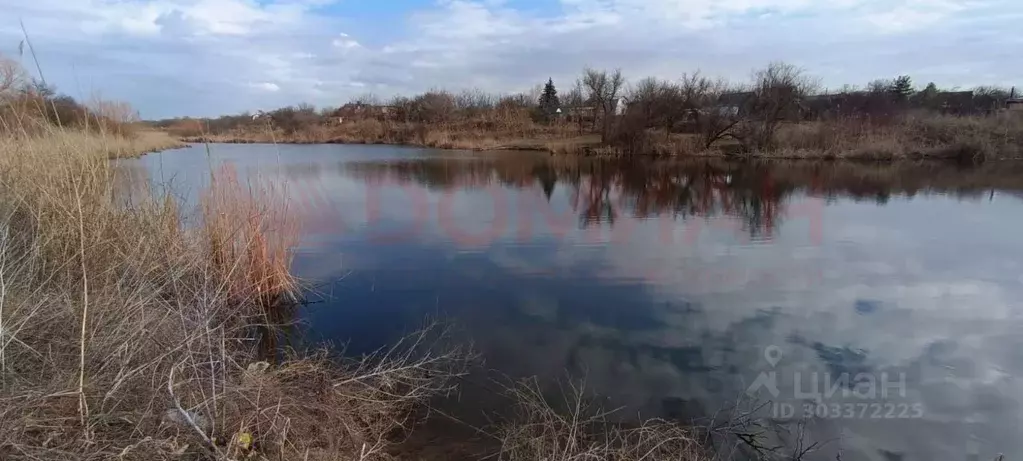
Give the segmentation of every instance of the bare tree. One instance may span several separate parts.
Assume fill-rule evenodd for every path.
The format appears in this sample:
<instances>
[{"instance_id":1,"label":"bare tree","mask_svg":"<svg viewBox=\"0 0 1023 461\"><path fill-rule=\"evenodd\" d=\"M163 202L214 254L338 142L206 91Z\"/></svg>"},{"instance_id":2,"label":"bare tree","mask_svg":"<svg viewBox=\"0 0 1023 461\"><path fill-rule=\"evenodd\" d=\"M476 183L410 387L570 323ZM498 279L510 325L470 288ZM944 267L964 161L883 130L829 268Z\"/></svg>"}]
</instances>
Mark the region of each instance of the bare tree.
<instances>
[{"instance_id":1,"label":"bare tree","mask_svg":"<svg viewBox=\"0 0 1023 461\"><path fill-rule=\"evenodd\" d=\"M634 129L640 126L644 128L659 127L664 128L666 139L676 130L676 125L685 118L688 111L696 107L696 103L688 105L685 93L687 89L684 83L675 83L651 78L647 78L638 82L631 90L628 98L630 105L627 113L629 120L629 126ZM695 101L695 97L689 98Z\"/></svg>"},{"instance_id":2,"label":"bare tree","mask_svg":"<svg viewBox=\"0 0 1023 461\"><path fill-rule=\"evenodd\" d=\"M412 121L414 109L413 102L410 98L403 96L396 96L389 101L388 105L393 108L393 116L394 120L406 123Z\"/></svg>"},{"instance_id":3,"label":"bare tree","mask_svg":"<svg viewBox=\"0 0 1023 461\"><path fill-rule=\"evenodd\" d=\"M325 119L331 117L338 109L338 107L330 106L324 106L319 109L318 113L320 117Z\"/></svg>"},{"instance_id":4,"label":"bare tree","mask_svg":"<svg viewBox=\"0 0 1023 461\"><path fill-rule=\"evenodd\" d=\"M974 94L973 109L981 112L994 110L1004 106L1006 100L1010 98L1011 94L1010 90L1003 87L993 86L978 86L972 90Z\"/></svg>"},{"instance_id":5,"label":"bare tree","mask_svg":"<svg viewBox=\"0 0 1023 461\"><path fill-rule=\"evenodd\" d=\"M20 64L16 61L0 55L0 100L7 98L22 89L28 81L27 76Z\"/></svg>"},{"instance_id":6,"label":"bare tree","mask_svg":"<svg viewBox=\"0 0 1023 461\"><path fill-rule=\"evenodd\" d=\"M352 98L351 103L367 105L372 106L377 106L381 105L381 99L375 94L371 92L367 92L356 96Z\"/></svg>"},{"instance_id":7,"label":"bare tree","mask_svg":"<svg viewBox=\"0 0 1023 461\"><path fill-rule=\"evenodd\" d=\"M434 90L415 97L412 101L412 114L413 120L422 123L441 123L449 121L454 113L456 108L455 97L446 91L438 91Z\"/></svg>"},{"instance_id":8,"label":"bare tree","mask_svg":"<svg viewBox=\"0 0 1023 461\"><path fill-rule=\"evenodd\" d=\"M679 81L676 99L679 110L672 113L673 119L666 121L669 127L674 125L678 120L691 120L695 122L698 130L703 116L712 108L719 97L727 86L727 82L721 80L715 81L703 76L698 71L691 74L683 74Z\"/></svg>"},{"instance_id":9,"label":"bare tree","mask_svg":"<svg viewBox=\"0 0 1023 461\"><path fill-rule=\"evenodd\" d=\"M455 102L456 108L468 117L472 117L482 113L495 107L498 99L497 97L478 88L464 90L455 97Z\"/></svg>"},{"instance_id":10,"label":"bare tree","mask_svg":"<svg viewBox=\"0 0 1023 461\"><path fill-rule=\"evenodd\" d=\"M699 133L706 133L705 145L709 145L727 134L732 127L737 123L736 114L713 110L713 106L726 87L726 83L714 81L702 76L698 73L684 74L677 83L650 78L640 80L630 90L628 95L629 107L615 132L614 141L619 145L642 146L647 140L645 135L648 128L659 127L664 130L666 139L670 139L671 134L678 131L677 125L683 121L689 121L690 128L695 124Z\"/></svg>"},{"instance_id":11,"label":"bare tree","mask_svg":"<svg viewBox=\"0 0 1023 461\"><path fill-rule=\"evenodd\" d=\"M727 138L737 138L735 133L737 126L749 117L749 111L743 106L747 106L749 102L744 95L751 94L744 86L730 85L727 81L719 80L711 84L701 98L705 101L692 112L698 132L705 148L709 148L719 140Z\"/></svg>"},{"instance_id":12,"label":"bare tree","mask_svg":"<svg viewBox=\"0 0 1023 461\"><path fill-rule=\"evenodd\" d=\"M604 141L612 143L624 153L634 153L646 150L649 146L648 128L660 125L665 110L669 108L662 102L671 85L655 78L651 77L639 81L628 90L628 97L629 105L622 118L616 124L610 139Z\"/></svg>"},{"instance_id":13,"label":"bare tree","mask_svg":"<svg viewBox=\"0 0 1023 461\"><path fill-rule=\"evenodd\" d=\"M647 124L652 124L657 123L662 107L659 107L660 100L670 85L653 77L648 77L639 81L630 89L628 98L632 105L630 108L630 113L640 115Z\"/></svg>"},{"instance_id":14,"label":"bare tree","mask_svg":"<svg viewBox=\"0 0 1023 461\"><path fill-rule=\"evenodd\" d=\"M565 108L570 120L575 120L578 125L579 132L582 133L584 125L583 107L586 103L582 84L581 80L576 80L573 88L561 97L562 106Z\"/></svg>"},{"instance_id":15,"label":"bare tree","mask_svg":"<svg viewBox=\"0 0 1023 461\"><path fill-rule=\"evenodd\" d=\"M694 110L709 107L713 102L714 90L728 85L723 81L713 81L708 78L704 77L698 71L692 74L683 74L680 79L679 88L682 104L688 110Z\"/></svg>"},{"instance_id":16,"label":"bare tree","mask_svg":"<svg viewBox=\"0 0 1023 461\"><path fill-rule=\"evenodd\" d=\"M586 67L582 80L583 86L588 90L588 100L599 108L602 120L601 141L606 143L610 134L614 113L620 92L624 84L624 79L619 68L610 73L605 70L599 71Z\"/></svg>"},{"instance_id":17,"label":"bare tree","mask_svg":"<svg viewBox=\"0 0 1023 461\"><path fill-rule=\"evenodd\" d=\"M866 88L867 92L877 94L886 94L888 90L892 85L892 80L886 79L875 79L868 83Z\"/></svg>"},{"instance_id":18,"label":"bare tree","mask_svg":"<svg viewBox=\"0 0 1023 461\"><path fill-rule=\"evenodd\" d=\"M806 96L814 93L820 85L817 80L805 74L803 70L795 66L780 62L773 62L763 69L754 72L749 119L737 126L738 130L733 134L742 144L745 151L762 151L772 147L779 124L784 120L798 118L801 108L801 102Z\"/></svg>"},{"instance_id":19,"label":"bare tree","mask_svg":"<svg viewBox=\"0 0 1023 461\"><path fill-rule=\"evenodd\" d=\"M130 123L138 121L137 113L127 102L108 99L104 98L100 93L96 92L91 97L85 107L96 116L117 123ZM71 100L73 105L77 105L68 97L64 97Z\"/></svg>"},{"instance_id":20,"label":"bare tree","mask_svg":"<svg viewBox=\"0 0 1023 461\"><path fill-rule=\"evenodd\" d=\"M584 90L583 90L581 81L577 80L574 87L567 93L561 97L561 101L565 107L579 107L585 104Z\"/></svg>"},{"instance_id":21,"label":"bare tree","mask_svg":"<svg viewBox=\"0 0 1023 461\"><path fill-rule=\"evenodd\" d=\"M534 104L538 101L544 90L544 84L538 84L531 87L529 91L524 93L524 94L531 103Z\"/></svg>"},{"instance_id":22,"label":"bare tree","mask_svg":"<svg viewBox=\"0 0 1023 461\"><path fill-rule=\"evenodd\" d=\"M890 79L875 79L867 84L864 93L860 94L853 98L856 116L865 116L875 121L885 120L886 118L894 113L896 108L890 90L895 82Z\"/></svg>"}]
</instances>

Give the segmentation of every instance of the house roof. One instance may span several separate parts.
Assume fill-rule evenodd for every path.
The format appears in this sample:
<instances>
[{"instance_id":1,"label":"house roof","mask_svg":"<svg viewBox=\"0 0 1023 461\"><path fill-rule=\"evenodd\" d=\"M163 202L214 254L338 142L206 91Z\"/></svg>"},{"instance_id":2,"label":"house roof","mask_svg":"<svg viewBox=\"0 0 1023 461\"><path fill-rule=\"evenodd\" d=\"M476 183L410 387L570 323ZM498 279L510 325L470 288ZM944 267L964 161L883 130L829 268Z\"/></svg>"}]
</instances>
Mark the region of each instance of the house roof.
<instances>
[{"instance_id":1,"label":"house roof","mask_svg":"<svg viewBox=\"0 0 1023 461\"><path fill-rule=\"evenodd\" d=\"M724 93L719 96L718 100L718 104L728 106L738 106L744 104L754 96L754 92L733 92L729 93Z\"/></svg>"},{"instance_id":2,"label":"house roof","mask_svg":"<svg viewBox=\"0 0 1023 461\"><path fill-rule=\"evenodd\" d=\"M353 115L362 113L373 112L385 113L388 111L393 109L393 106L381 105L373 105L358 102L354 103L348 103L335 110L333 114L337 116Z\"/></svg>"},{"instance_id":3,"label":"house roof","mask_svg":"<svg viewBox=\"0 0 1023 461\"><path fill-rule=\"evenodd\" d=\"M944 91L936 94L934 98L936 102L943 106L965 108L974 104L974 92L970 91L962 91L952 92Z\"/></svg>"}]
</instances>

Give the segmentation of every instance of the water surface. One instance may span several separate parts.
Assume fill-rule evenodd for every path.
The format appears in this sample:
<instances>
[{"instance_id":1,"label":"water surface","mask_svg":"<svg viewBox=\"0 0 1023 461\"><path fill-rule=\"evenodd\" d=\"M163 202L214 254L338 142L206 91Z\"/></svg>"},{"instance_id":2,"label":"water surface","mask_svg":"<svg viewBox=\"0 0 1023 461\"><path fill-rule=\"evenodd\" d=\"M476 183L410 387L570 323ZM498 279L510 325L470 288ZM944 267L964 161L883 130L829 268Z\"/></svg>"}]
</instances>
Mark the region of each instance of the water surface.
<instances>
[{"instance_id":1,"label":"water surface","mask_svg":"<svg viewBox=\"0 0 1023 461\"><path fill-rule=\"evenodd\" d=\"M812 459L934 459L992 459L999 452L1011 459L1023 457L1023 443L1019 442L1023 367L1023 239L1019 238L1023 217L1023 169L1015 164L989 164L967 169L929 164L874 165L694 162L618 163L557 159L530 153L481 154L381 146L303 146L216 145L151 155L125 164L129 171L191 191L208 180L210 169L230 164L242 177L284 182L304 235L295 260L296 274L315 286L318 302L303 310L307 337L345 344L350 354L379 348L434 316L453 322L458 341L472 341L489 367L509 376L538 376L545 382L585 376L588 389L631 414L689 419L703 417L740 400L781 402L800 416L810 408L809 438L827 443ZM760 410L781 424L795 420L774 404ZM863 386L871 378L877 386L871 395Z\"/></svg>"}]
</instances>

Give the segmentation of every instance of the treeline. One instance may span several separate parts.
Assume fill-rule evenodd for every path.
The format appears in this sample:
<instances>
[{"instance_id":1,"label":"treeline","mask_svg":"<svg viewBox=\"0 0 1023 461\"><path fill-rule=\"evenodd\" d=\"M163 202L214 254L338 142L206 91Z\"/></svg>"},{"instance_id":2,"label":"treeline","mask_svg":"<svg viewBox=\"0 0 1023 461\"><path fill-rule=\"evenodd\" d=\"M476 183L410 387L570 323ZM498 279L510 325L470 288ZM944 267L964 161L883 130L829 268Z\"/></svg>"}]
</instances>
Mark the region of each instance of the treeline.
<instances>
[{"instance_id":1,"label":"treeline","mask_svg":"<svg viewBox=\"0 0 1023 461\"><path fill-rule=\"evenodd\" d=\"M400 96L384 100L372 94L362 95L339 107L331 106L320 108L304 103L268 111L246 112L236 115L227 115L214 118L195 118L187 117L158 120L150 122L153 126L165 129L179 136L217 135L229 133L235 130L251 128L261 129L269 126L290 134L314 125L334 125L367 119L405 123L448 123L460 121L479 121L481 127L486 127L487 123L526 121L532 123L544 121L544 116L537 106L537 96L531 93L500 95L474 89L455 93L443 90L433 90L412 97Z\"/></svg>"},{"instance_id":2,"label":"treeline","mask_svg":"<svg viewBox=\"0 0 1023 461\"><path fill-rule=\"evenodd\" d=\"M31 76L18 61L0 55L0 132L18 135L30 135L54 126L69 128L77 128L120 135L129 135L134 133L134 124L139 121L138 113L127 103L106 100L96 97L84 103L78 101L70 95L58 93L55 87Z\"/></svg>"},{"instance_id":3,"label":"treeline","mask_svg":"<svg viewBox=\"0 0 1023 461\"><path fill-rule=\"evenodd\" d=\"M602 132L604 142L627 152L638 152L652 147L651 130L660 131L668 141L674 133L690 134L689 148L708 149L715 145L726 144L740 152L751 153L764 152L782 147L779 137L783 129L801 122L821 122L832 125L840 124L846 127L904 127L908 117L914 114L918 118L941 116L976 116L993 114L1003 110L1014 91L993 87L983 87L969 91L943 91L932 82L921 90L915 90L910 76L902 76L889 80L875 80L863 88L847 86L836 92L824 90L817 79L800 68L784 63L774 63L753 72L751 81L736 83L695 74L684 75L677 80L646 78L632 85L621 100L627 105L618 118L605 125ZM601 98L596 85L584 85L601 105L606 113L607 98ZM582 82L605 80L606 72L587 71ZM608 95L614 99L614 91Z\"/></svg>"},{"instance_id":4,"label":"treeline","mask_svg":"<svg viewBox=\"0 0 1023 461\"><path fill-rule=\"evenodd\" d=\"M963 117L988 115L1003 111L1014 90L985 86L968 91L942 90L933 83L917 89L908 75L872 81L863 87L845 86L835 92L823 88L818 79L801 69L785 63L774 63L753 72L750 81L738 82L692 73L673 79L646 78L629 83L620 71L586 69L567 92L560 93L552 80L525 93L502 95L476 90L454 92L435 90L411 97L398 96L386 101L371 95L361 96L339 107L316 108L308 104L209 119L175 118L152 123L181 137L232 136L245 141L268 131L281 134L277 141L301 140L307 142L381 142L434 145L437 139L460 140L531 138L553 140L582 135L599 136L599 147L621 154L650 152L691 153L715 149L741 153L759 153L783 147L781 130L796 122L839 122L859 126L897 126L910 115Z\"/></svg>"}]
</instances>

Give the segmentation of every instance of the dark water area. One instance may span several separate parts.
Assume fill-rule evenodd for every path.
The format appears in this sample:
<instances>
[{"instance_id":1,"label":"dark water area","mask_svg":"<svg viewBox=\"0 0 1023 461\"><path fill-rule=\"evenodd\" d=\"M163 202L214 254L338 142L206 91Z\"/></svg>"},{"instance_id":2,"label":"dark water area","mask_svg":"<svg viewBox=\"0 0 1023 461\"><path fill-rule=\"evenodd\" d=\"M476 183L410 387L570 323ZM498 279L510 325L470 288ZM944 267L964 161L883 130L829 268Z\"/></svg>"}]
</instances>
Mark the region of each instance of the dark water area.
<instances>
[{"instance_id":1,"label":"dark water area","mask_svg":"<svg viewBox=\"0 0 1023 461\"><path fill-rule=\"evenodd\" d=\"M1021 458L1023 327L1023 165L996 162L968 168L934 164L659 162L630 163L561 159L533 153L466 153L386 146L305 146L213 145L150 155L124 164L131 177L168 184L186 200L208 179L210 169L228 165L246 180L282 183L303 231L293 270L314 289L302 314L304 340L343 343L346 353L358 354L384 347L433 317L452 324L452 341L472 343L491 371L511 377L536 376L544 383L585 376L587 389L626 415L697 420L740 402L769 402L760 416L783 425L805 418L809 439L827 443L809 459L967 459Z\"/></svg>"}]
</instances>

